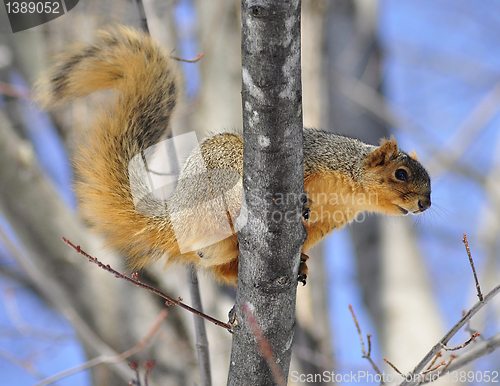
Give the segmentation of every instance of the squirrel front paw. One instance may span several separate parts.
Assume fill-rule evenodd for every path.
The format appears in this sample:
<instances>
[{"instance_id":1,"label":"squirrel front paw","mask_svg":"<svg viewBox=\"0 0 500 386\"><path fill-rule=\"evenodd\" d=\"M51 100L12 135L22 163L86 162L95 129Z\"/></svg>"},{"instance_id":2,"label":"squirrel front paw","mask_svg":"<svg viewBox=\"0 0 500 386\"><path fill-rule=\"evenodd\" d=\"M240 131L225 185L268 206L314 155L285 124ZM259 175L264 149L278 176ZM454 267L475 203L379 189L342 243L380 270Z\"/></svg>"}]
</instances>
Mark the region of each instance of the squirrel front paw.
<instances>
[{"instance_id":1,"label":"squirrel front paw","mask_svg":"<svg viewBox=\"0 0 500 386\"><path fill-rule=\"evenodd\" d=\"M310 216L310 209L309 207L312 203L312 201L305 196L304 196L302 204L303 204L302 211L302 216L304 220L308 220Z\"/></svg>"},{"instance_id":2,"label":"squirrel front paw","mask_svg":"<svg viewBox=\"0 0 500 386\"><path fill-rule=\"evenodd\" d=\"M309 258L309 256L303 253L301 253L300 266L299 265L298 281L300 282L304 285L306 285L306 282L308 271L307 263L306 262Z\"/></svg>"}]
</instances>

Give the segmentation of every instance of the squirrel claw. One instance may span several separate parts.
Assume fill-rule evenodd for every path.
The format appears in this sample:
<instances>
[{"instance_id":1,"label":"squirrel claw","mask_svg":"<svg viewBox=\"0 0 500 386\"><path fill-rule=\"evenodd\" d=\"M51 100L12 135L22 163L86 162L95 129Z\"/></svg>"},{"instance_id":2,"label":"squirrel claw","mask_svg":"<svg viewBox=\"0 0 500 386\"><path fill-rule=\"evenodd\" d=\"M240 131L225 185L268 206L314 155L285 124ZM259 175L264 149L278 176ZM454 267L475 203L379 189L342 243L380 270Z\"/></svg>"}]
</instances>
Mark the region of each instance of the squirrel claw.
<instances>
[{"instance_id":1,"label":"squirrel claw","mask_svg":"<svg viewBox=\"0 0 500 386\"><path fill-rule=\"evenodd\" d=\"M304 197L303 204L302 212L302 216L304 220L308 220L310 217L310 209L309 207L312 203L312 201L306 197Z\"/></svg>"},{"instance_id":2,"label":"squirrel claw","mask_svg":"<svg viewBox=\"0 0 500 386\"><path fill-rule=\"evenodd\" d=\"M302 212L302 216L304 220L308 220L310 217L310 209L308 207L304 207Z\"/></svg>"},{"instance_id":3,"label":"squirrel claw","mask_svg":"<svg viewBox=\"0 0 500 386\"><path fill-rule=\"evenodd\" d=\"M301 255L300 262L298 278L298 281L302 283L304 287L306 284L306 282L308 271L307 263L306 262L309 258L306 254L302 253Z\"/></svg>"}]
</instances>

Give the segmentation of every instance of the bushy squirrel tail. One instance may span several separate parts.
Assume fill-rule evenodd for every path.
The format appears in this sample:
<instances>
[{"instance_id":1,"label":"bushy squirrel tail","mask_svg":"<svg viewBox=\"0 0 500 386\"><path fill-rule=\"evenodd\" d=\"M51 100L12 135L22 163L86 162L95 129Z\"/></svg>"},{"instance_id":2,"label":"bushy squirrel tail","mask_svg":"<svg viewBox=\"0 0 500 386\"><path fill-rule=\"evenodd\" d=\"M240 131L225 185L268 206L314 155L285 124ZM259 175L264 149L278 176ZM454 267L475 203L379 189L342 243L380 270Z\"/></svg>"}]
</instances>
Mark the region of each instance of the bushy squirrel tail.
<instances>
[{"instance_id":1,"label":"bushy squirrel tail","mask_svg":"<svg viewBox=\"0 0 500 386\"><path fill-rule=\"evenodd\" d=\"M133 158L161 140L168 132L178 93L177 76L168 54L147 35L126 27L116 27L98 32L93 43L79 44L59 57L52 69L37 83L35 92L38 101L45 107L54 107L99 90L113 89L117 92L109 106L104 106L97 115L84 141L80 141L75 151L75 165L78 178L75 188L80 201L80 208L84 216L94 224L96 229L105 235L108 245L120 249L128 255L133 266L139 268L147 264L152 258L166 254L174 257L179 252L168 214L153 216L136 211L130 185L129 164ZM145 204L165 210L165 204L152 198Z\"/></svg>"},{"instance_id":2,"label":"bushy squirrel tail","mask_svg":"<svg viewBox=\"0 0 500 386\"><path fill-rule=\"evenodd\" d=\"M38 101L46 107L55 107L103 89L116 89L137 101L139 96L147 97L147 102L151 102L152 93L157 94L154 102L160 107L165 107L162 112L170 114L175 104L178 91L176 85L177 81L168 56L149 36L127 27L119 26L111 29L102 30L97 32L93 43L83 43L76 45L56 58L56 64L36 83L36 93ZM170 118L169 114L166 119Z\"/></svg>"}]
</instances>

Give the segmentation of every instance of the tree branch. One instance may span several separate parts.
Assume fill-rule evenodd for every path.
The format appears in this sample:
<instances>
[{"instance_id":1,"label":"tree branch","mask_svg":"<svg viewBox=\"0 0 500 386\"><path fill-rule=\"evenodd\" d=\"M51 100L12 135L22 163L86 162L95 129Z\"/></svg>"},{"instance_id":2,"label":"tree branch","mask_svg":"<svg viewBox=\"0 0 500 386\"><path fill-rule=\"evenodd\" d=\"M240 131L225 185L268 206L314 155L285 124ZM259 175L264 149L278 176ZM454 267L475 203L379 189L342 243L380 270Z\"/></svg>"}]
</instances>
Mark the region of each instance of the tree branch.
<instances>
[{"instance_id":1,"label":"tree branch","mask_svg":"<svg viewBox=\"0 0 500 386\"><path fill-rule=\"evenodd\" d=\"M82 317L73 304L64 286L56 278L60 271L53 268L50 264L56 259L60 265L61 271L68 262L67 255L58 247L57 236L63 223L65 231L73 235L84 234L83 228L61 201L48 179L40 170L32 153L26 150L26 146L15 134L6 116L0 110L0 172L0 212L7 220L19 239L23 247L16 246L0 227L0 242L4 244L36 289L71 322L82 341L98 353L106 355L115 355L115 351L102 341ZM110 366L124 380L128 379L129 370L125 364L118 363ZM59 221L47 221L56 217ZM77 281L73 279L73 285ZM70 280L69 274L66 279Z\"/></svg>"},{"instance_id":2,"label":"tree branch","mask_svg":"<svg viewBox=\"0 0 500 386\"><path fill-rule=\"evenodd\" d=\"M63 241L74 249L80 254L84 256L91 262L97 265L101 268L115 275L116 278L120 278L139 287L141 287L163 298L167 301L167 305L176 305L200 317L209 321L217 326L225 328L228 332L232 332L232 326L207 315L181 302L181 300L172 298L161 291L157 289L139 281L137 274L132 274L131 278L113 269L110 265L106 265L100 262L97 258L93 257L88 254L78 246L75 245L70 241L63 237Z\"/></svg>"},{"instance_id":3,"label":"tree branch","mask_svg":"<svg viewBox=\"0 0 500 386\"><path fill-rule=\"evenodd\" d=\"M205 325L203 319L197 315L193 315L195 324L196 346L200 372L201 384L203 386L209 386L212 384L211 377L211 371L209 349L209 343L207 337ZM194 308L203 313L203 310L201 298L199 289L197 273L194 268L189 268L188 273L189 285L190 283L191 300Z\"/></svg>"},{"instance_id":4,"label":"tree branch","mask_svg":"<svg viewBox=\"0 0 500 386\"><path fill-rule=\"evenodd\" d=\"M367 336L368 347L368 351L366 351L363 336L358 322L353 309L351 305L349 305L349 309L351 313L354 322L360 339L361 349L363 356L361 357L367 359L370 364L375 372L380 376L383 376L380 370L371 357L371 336L369 333ZM387 362L398 372L400 372L391 363L384 359ZM385 384L382 377L381 385Z\"/></svg>"},{"instance_id":5,"label":"tree branch","mask_svg":"<svg viewBox=\"0 0 500 386\"><path fill-rule=\"evenodd\" d=\"M499 293L500 293L500 284L487 294L482 301L477 302L442 338L424 357L415 367L405 380L399 386L412 386L418 384L416 375L420 374L424 369L425 367L434 357L449 341L470 319ZM448 367L447 371L451 371L451 369L458 368L456 363L461 363L458 358L454 363ZM495 348L498 347L498 341L494 341ZM482 345L486 342L482 342L480 344ZM472 359L467 362L468 364Z\"/></svg>"},{"instance_id":6,"label":"tree branch","mask_svg":"<svg viewBox=\"0 0 500 386\"><path fill-rule=\"evenodd\" d=\"M148 344L158 330L161 324L168 314L167 310L162 310L145 337L136 345L120 354L114 355L115 356L102 355L86 362L63 371L50 377L48 377L32 386L44 386L55 382L76 373L104 363L117 363L121 362L140 351Z\"/></svg>"}]
</instances>

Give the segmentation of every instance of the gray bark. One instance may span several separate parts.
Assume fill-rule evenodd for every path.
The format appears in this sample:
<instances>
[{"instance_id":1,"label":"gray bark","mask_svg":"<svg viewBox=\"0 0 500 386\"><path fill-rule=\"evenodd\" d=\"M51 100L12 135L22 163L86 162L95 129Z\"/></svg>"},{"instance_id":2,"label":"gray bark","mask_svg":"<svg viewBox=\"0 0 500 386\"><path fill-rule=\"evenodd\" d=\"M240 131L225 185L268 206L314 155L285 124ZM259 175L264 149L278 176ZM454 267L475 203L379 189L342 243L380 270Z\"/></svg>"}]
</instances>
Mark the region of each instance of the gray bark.
<instances>
[{"instance_id":1,"label":"gray bark","mask_svg":"<svg viewBox=\"0 0 500 386\"><path fill-rule=\"evenodd\" d=\"M291 356L295 310L296 290L301 248L306 236L302 220L303 178L301 84L300 57L300 1L250 1L242 0L242 94L244 141L244 159L243 182L244 201L241 218L247 219L245 225L237 222L236 227L244 225L238 235L240 251L238 289L234 314L236 322L228 381L228 385L272 385L277 383L270 369L270 362L278 365L283 377L287 378ZM270 343L275 360L267 361L259 351L256 337L242 310L244 303L251 309L264 336Z\"/></svg>"}]
</instances>

